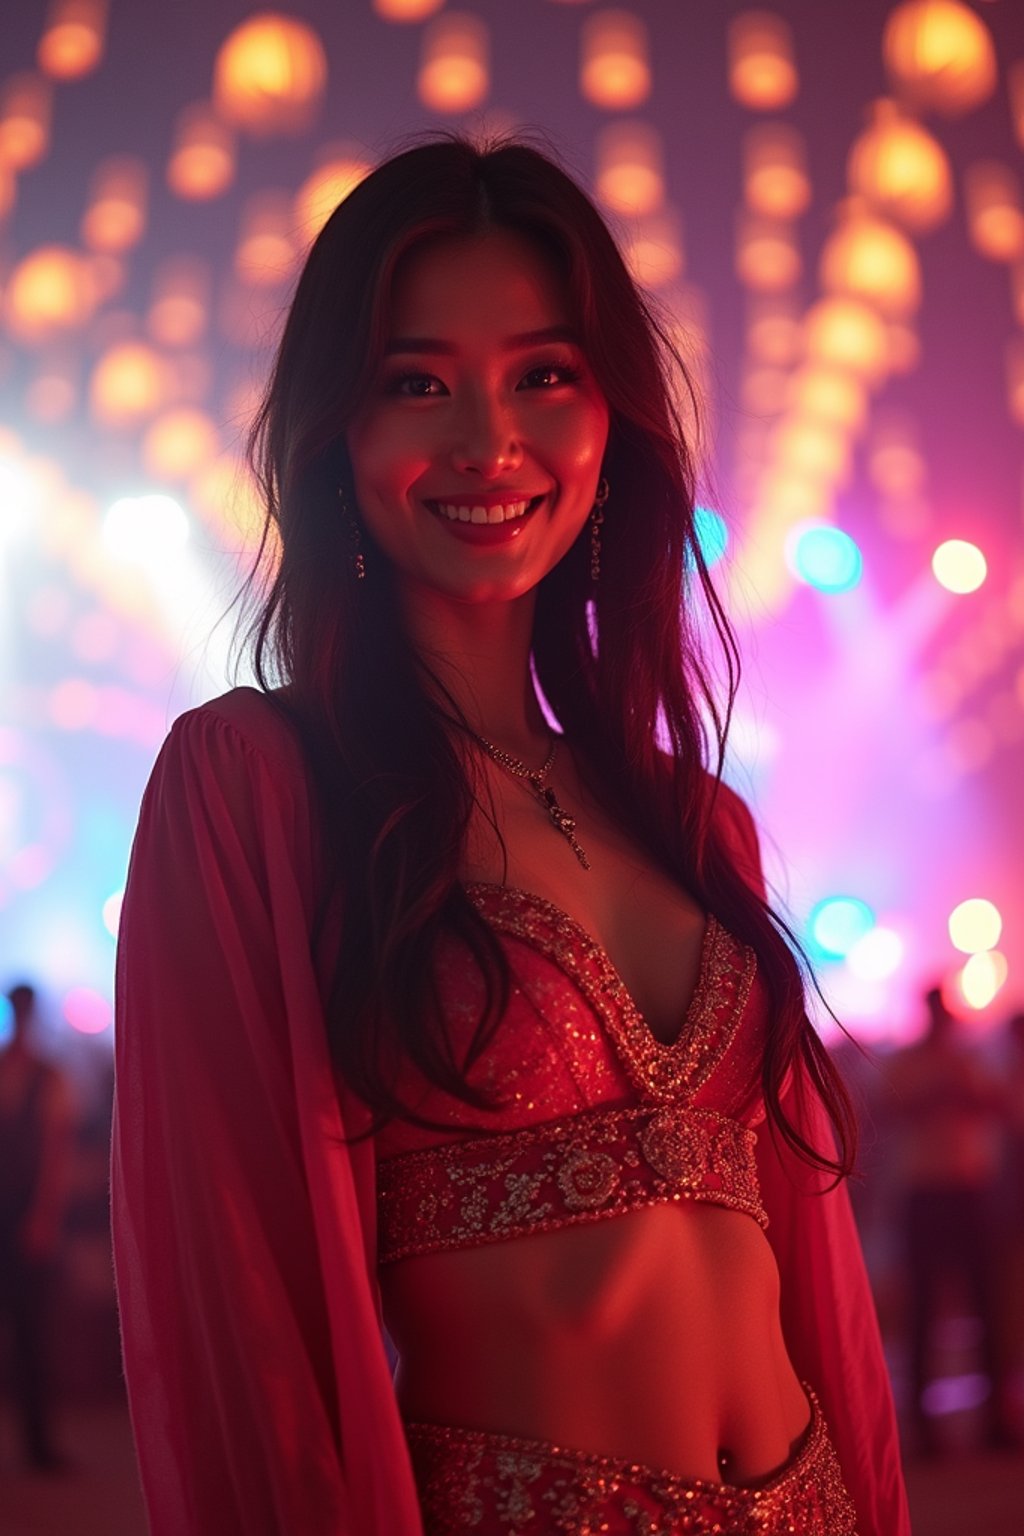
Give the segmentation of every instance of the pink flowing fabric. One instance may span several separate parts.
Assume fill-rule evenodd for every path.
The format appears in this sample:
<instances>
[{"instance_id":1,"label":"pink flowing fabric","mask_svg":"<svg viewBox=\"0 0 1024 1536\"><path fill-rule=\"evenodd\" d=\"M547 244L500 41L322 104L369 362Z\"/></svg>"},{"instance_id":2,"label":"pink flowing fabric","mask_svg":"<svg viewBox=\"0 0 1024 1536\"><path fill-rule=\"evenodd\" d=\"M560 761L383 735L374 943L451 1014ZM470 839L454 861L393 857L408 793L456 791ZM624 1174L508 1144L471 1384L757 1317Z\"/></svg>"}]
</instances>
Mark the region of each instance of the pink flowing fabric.
<instances>
[{"instance_id":1,"label":"pink flowing fabric","mask_svg":"<svg viewBox=\"0 0 1024 1536\"><path fill-rule=\"evenodd\" d=\"M422 1536L419 1506L383 1338L376 1275L375 1155L372 1140L348 1147L341 1137L366 1127L366 1112L331 1071L321 1002L328 961L310 948L318 853L303 763L289 729L257 691L238 689L176 721L144 795L121 918L116 983L116 1095L112 1163L114 1257L129 1402L152 1536ZM815 1385L859 1516L859 1536L906 1536L909 1532L892 1407L874 1312L845 1190L807 1199L809 1173L761 1134L758 1154L771 1240L782 1272L783 1324L797 1373ZM748 815L731 796L738 856L756 879L756 842ZM806 1122L817 1138L821 1112L807 1096Z\"/></svg>"}]
</instances>

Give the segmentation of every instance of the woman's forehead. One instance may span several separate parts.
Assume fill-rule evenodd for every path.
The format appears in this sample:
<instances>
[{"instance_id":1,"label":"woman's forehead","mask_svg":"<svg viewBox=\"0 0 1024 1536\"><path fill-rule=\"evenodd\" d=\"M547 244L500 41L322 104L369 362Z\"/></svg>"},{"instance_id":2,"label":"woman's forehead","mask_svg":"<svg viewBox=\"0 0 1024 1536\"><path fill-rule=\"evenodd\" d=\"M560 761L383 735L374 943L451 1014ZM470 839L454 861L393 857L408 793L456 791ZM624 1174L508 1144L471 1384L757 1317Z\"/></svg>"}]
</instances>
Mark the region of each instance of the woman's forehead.
<instances>
[{"instance_id":1,"label":"woman's forehead","mask_svg":"<svg viewBox=\"0 0 1024 1536\"><path fill-rule=\"evenodd\" d=\"M549 255L532 239L515 231L498 229L478 235L434 238L405 255L396 273L392 293L391 336L419 335L424 324L443 322L458 329L471 328L480 323L497 324L511 332L570 322L567 286Z\"/></svg>"}]
</instances>

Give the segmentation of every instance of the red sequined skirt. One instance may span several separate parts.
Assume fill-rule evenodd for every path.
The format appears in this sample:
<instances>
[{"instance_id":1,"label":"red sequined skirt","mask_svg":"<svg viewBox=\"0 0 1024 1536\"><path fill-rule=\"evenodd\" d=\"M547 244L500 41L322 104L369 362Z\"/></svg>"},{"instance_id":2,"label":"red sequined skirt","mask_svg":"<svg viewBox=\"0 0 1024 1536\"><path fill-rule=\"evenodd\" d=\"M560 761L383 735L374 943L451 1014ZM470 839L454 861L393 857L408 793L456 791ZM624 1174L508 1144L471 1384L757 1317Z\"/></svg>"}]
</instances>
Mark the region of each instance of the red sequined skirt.
<instances>
[{"instance_id":1,"label":"red sequined skirt","mask_svg":"<svg viewBox=\"0 0 1024 1536\"><path fill-rule=\"evenodd\" d=\"M405 1425L427 1536L592 1536L791 1536L856 1536L855 1515L817 1399L808 1388L813 1417L801 1445L787 1465L758 1486L738 1486L691 1479L611 1457L567 1449L550 1443L454 1427L412 1422Z\"/></svg>"}]
</instances>

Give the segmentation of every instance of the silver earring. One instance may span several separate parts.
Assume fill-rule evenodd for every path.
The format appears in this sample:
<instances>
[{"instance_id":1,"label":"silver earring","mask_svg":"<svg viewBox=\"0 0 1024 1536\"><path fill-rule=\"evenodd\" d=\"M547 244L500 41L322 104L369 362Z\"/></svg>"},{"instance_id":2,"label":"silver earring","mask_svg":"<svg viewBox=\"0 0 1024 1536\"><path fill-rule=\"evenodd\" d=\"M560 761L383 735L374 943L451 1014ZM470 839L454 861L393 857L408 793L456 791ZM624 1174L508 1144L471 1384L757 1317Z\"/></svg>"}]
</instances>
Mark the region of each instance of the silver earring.
<instances>
[{"instance_id":1,"label":"silver earring","mask_svg":"<svg viewBox=\"0 0 1024 1536\"><path fill-rule=\"evenodd\" d=\"M348 526L352 550L352 566L357 580L363 581L366 576L366 568L365 557L361 549L361 533L359 524L343 487L339 486L337 494L342 515Z\"/></svg>"},{"instance_id":2,"label":"silver earring","mask_svg":"<svg viewBox=\"0 0 1024 1536\"><path fill-rule=\"evenodd\" d=\"M601 535L601 526L604 520L604 506L607 501L610 489L607 479L602 477L599 482L590 516L590 579L596 584L600 577Z\"/></svg>"}]
</instances>

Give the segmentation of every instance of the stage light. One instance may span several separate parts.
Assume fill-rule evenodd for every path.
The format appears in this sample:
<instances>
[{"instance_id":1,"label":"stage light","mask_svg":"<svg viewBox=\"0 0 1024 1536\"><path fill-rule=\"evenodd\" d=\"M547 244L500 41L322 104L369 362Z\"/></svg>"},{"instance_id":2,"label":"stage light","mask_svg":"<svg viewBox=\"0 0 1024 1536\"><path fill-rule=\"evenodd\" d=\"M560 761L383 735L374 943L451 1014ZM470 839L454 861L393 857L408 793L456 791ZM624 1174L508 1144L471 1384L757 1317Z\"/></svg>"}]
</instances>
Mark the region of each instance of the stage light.
<instances>
[{"instance_id":1,"label":"stage light","mask_svg":"<svg viewBox=\"0 0 1024 1536\"><path fill-rule=\"evenodd\" d=\"M964 114L988 99L995 87L997 74L996 57L990 33L976 12L958 0L905 0L888 15L882 38L883 62L901 95L921 109L935 109L949 116Z\"/></svg>"},{"instance_id":2,"label":"stage light","mask_svg":"<svg viewBox=\"0 0 1024 1536\"><path fill-rule=\"evenodd\" d=\"M200 102L187 106L178 115L175 125L172 149L166 172L167 184L176 195L189 201L209 201L222 195L233 182L236 165L235 138L232 130L207 103Z\"/></svg>"},{"instance_id":3,"label":"stage light","mask_svg":"<svg viewBox=\"0 0 1024 1536\"><path fill-rule=\"evenodd\" d=\"M935 550L932 559L932 569L937 581L949 591L959 595L969 594L979 589L987 577L987 563L981 550L975 544L962 540L955 539L946 541Z\"/></svg>"},{"instance_id":4,"label":"stage light","mask_svg":"<svg viewBox=\"0 0 1024 1536\"><path fill-rule=\"evenodd\" d=\"M846 165L851 190L865 197L870 203L918 234L934 229L948 217L953 203L952 180L949 161L941 145L920 123L906 116L895 102L882 98L869 109L869 126L854 143Z\"/></svg>"},{"instance_id":5,"label":"stage light","mask_svg":"<svg viewBox=\"0 0 1024 1536\"><path fill-rule=\"evenodd\" d=\"M85 987L75 987L65 995L62 1010L66 1022L78 1033L88 1035L101 1034L110 1029L113 1021L111 1005L108 1000L93 990Z\"/></svg>"},{"instance_id":6,"label":"stage light","mask_svg":"<svg viewBox=\"0 0 1024 1536\"><path fill-rule=\"evenodd\" d=\"M856 542L840 529L826 525L798 526L790 531L786 543L786 560L793 574L808 585L826 593L835 594L850 590L860 582L863 571L863 559Z\"/></svg>"},{"instance_id":7,"label":"stage light","mask_svg":"<svg viewBox=\"0 0 1024 1536\"><path fill-rule=\"evenodd\" d=\"M632 121L610 124L597 135L595 187L600 200L613 211L627 215L640 216L656 212L662 207L665 197L661 135L651 124Z\"/></svg>"},{"instance_id":8,"label":"stage light","mask_svg":"<svg viewBox=\"0 0 1024 1536\"><path fill-rule=\"evenodd\" d=\"M735 99L752 110L771 111L788 106L797 96L798 78L793 54L792 31L786 21L775 13L755 10L741 13L730 22L728 33L728 69L729 87Z\"/></svg>"},{"instance_id":9,"label":"stage light","mask_svg":"<svg viewBox=\"0 0 1024 1536\"><path fill-rule=\"evenodd\" d=\"M92 316L96 297L88 266L77 252L59 245L42 246L24 256L11 273L5 297L5 316L9 329L18 340L31 344L47 340L58 334L81 327Z\"/></svg>"},{"instance_id":10,"label":"stage light","mask_svg":"<svg viewBox=\"0 0 1024 1536\"><path fill-rule=\"evenodd\" d=\"M489 47L487 26L479 17L465 13L446 13L430 23L424 31L421 62L417 83L420 100L431 110L447 115L465 112L482 105L489 88Z\"/></svg>"},{"instance_id":11,"label":"stage light","mask_svg":"<svg viewBox=\"0 0 1024 1536\"><path fill-rule=\"evenodd\" d=\"M52 0L37 51L37 60L44 73L55 79L65 81L83 77L96 68L102 58L105 44L108 7L108 0Z\"/></svg>"},{"instance_id":12,"label":"stage light","mask_svg":"<svg viewBox=\"0 0 1024 1536\"><path fill-rule=\"evenodd\" d=\"M899 935L889 927L875 926L852 945L846 956L846 964L853 974L863 980L882 980L892 975L900 968L904 955L904 945Z\"/></svg>"},{"instance_id":13,"label":"stage light","mask_svg":"<svg viewBox=\"0 0 1024 1536\"><path fill-rule=\"evenodd\" d=\"M827 297L814 304L806 316L804 332L805 353L808 360L851 372L871 387L880 383L888 368L888 340L885 324L874 310L860 301L843 297Z\"/></svg>"},{"instance_id":14,"label":"stage light","mask_svg":"<svg viewBox=\"0 0 1024 1536\"><path fill-rule=\"evenodd\" d=\"M189 535L188 519L181 505L170 496L154 493L119 499L112 504L102 521L102 537L109 550L120 560L155 565L178 554L187 542Z\"/></svg>"},{"instance_id":15,"label":"stage light","mask_svg":"<svg viewBox=\"0 0 1024 1536\"><path fill-rule=\"evenodd\" d=\"M1021 207L1021 193L1018 178L1010 167L995 161L984 161L968 166L965 175L965 201L969 236L978 252L992 261L1011 262L1024 256L1024 212Z\"/></svg>"},{"instance_id":16,"label":"stage light","mask_svg":"<svg viewBox=\"0 0 1024 1536\"><path fill-rule=\"evenodd\" d=\"M729 541L728 527L721 515L712 509L704 506L696 506L694 515L695 533L706 565L712 568L725 554Z\"/></svg>"},{"instance_id":17,"label":"stage light","mask_svg":"<svg viewBox=\"0 0 1024 1536\"><path fill-rule=\"evenodd\" d=\"M321 103L327 79L327 59L321 40L311 26L279 12L261 12L251 15L231 32L219 48L214 65L214 102L225 120L255 136L304 132L311 126Z\"/></svg>"},{"instance_id":18,"label":"stage light","mask_svg":"<svg viewBox=\"0 0 1024 1536\"><path fill-rule=\"evenodd\" d=\"M155 350L143 342L125 341L111 346L98 358L89 383L90 406L94 417L105 425L117 428L136 426L159 409L165 398L167 379L164 361Z\"/></svg>"},{"instance_id":19,"label":"stage light","mask_svg":"<svg viewBox=\"0 0 1024 1536\"><path fill-rule=\"evenodd\" d=\"M902 317L914 312L921 302L921 276L919 259L911 242L895 227L854 207L849 207L824 245L820 261L819 273L822 286L828 292L865 300L887 317Z\"/></svg>"},{"instance_id":20,"label":"stage light","mask_svg":"<svg viewBox=\"0 0 1024 1536\"><path fill-rule=\"evenodd\" d=\"M49 147L52 109L52 86L48 79L31 73L20 73L9 78L0 88L0 163L10 170L22 171L36 164L44 157Z\"/></svg>"},{"instance_id":21,"label":"stage light","mask_svg":"<svg viewBox=\"0 0 1024 1536\"><path fill-rule=\"evenodd\" d=\"M794 229L788 224L753 214L742 208L737 216L736 274L745 287L761 294L776 294L792 288L802 273L802 260Z\"/></svg>"},{"instance_id":22,"label":"stage light","mask_svg":"<svg viewBox=\"0 0 1024 1536\"><path fill-rule=\"evenodd\" d=\"M793 128L779 122L753 125L743 138L744 193L747 204L753 212L771 219L789 220L805 212L811 200L811 188L806 166L805 139Z\"/></svg>"},{"instance_id":23,"label":"stage light","mask_svg":"<svg viewBox=\"0 0 1024 1536\"><path fill-rule=\"evenodd\" d=\"M982 898L971 898L958 904L949 916L948 924L950 939L955 947L965 953L972 954L995 949L1002 932L1002 918L996 906L989 900Z\"/></svg>"},{"instance_id":24,"label":"stage light","mask_svg":"<svg viewBox=\"0 0 1024 1536\"><path fill-rule=\"evenodd\" d=\"M590 17L583 24L581 35L580 89L583 96L596 106L609 110L631 110L647 101L651 88L651 74L648 56L648 37L646 24L634 13L623 10L604 10Z\"/></svg>"},{"instance_id":25,"label":"stage light","mask_svg":"<svg viewBox=\"0 0 1024 1536\"><path fill-rule=\"evenodd\" d=\"M294 207L294 219L300 241L307 244L312 242L335 209L367 175L371 167L358 151L339 145L325 152L322 162L303 182L295 196Z\"/></svg>"},{"instance_id":26,"label":"stage light","mask_svg":"<svg viewBox=\"0 0 1024 1536\"><path fill-rule=\"evenodd\" d=\"M964 1000L972 1009L980 1011L989 1006L1005 984L1008 976L1008 964L1004 955L994 949L987 952L972 954L961 970L958 980L959 990Z\"/></svg>"},{"instance_id":27,"label":"stage light","mask_svg":"<svg viewBox=\"0 0 1024 1536\"><path fill-rule=\"evenodd\" d=\"M861 899L852 897L828 897L816 903L810 914L809 928L813 941L822 953L832 958L845 958L853 947L871 931L875 923L875 916L869 905Z\"/></svg>"}]
</instances>

